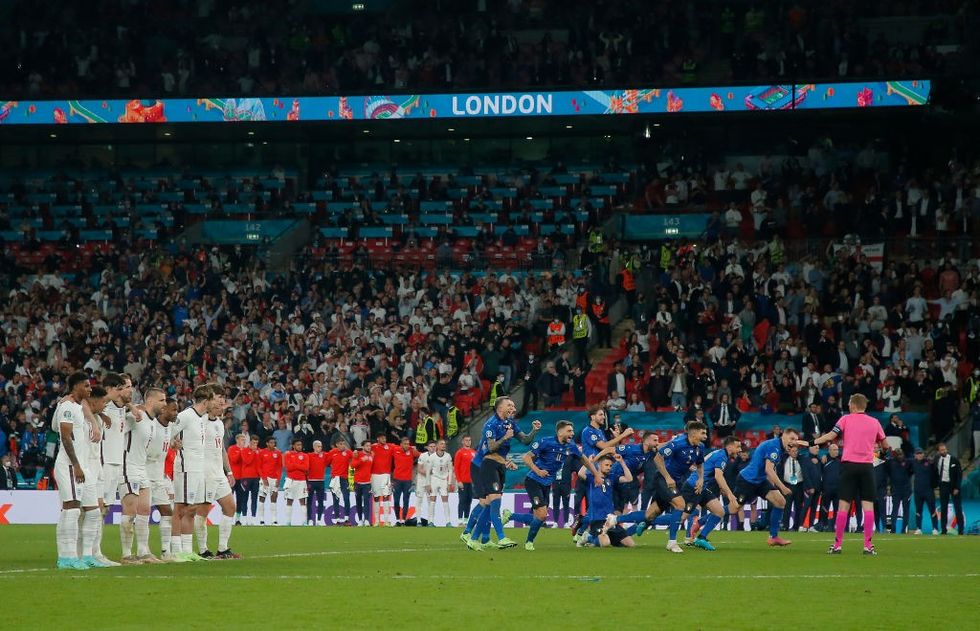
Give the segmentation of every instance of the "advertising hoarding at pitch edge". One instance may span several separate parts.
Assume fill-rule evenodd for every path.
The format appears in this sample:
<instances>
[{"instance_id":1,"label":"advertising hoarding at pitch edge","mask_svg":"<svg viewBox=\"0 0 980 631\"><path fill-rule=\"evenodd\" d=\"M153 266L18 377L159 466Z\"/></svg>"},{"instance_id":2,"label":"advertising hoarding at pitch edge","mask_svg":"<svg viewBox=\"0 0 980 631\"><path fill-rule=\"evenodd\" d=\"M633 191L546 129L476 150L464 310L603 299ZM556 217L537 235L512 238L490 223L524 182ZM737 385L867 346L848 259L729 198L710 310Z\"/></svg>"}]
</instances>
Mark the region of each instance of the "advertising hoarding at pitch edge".
<instances>
[{"instance_id":1,"label":"advertising hoarding at pitch edge","mask_svg":"<svg viewBox=\"0 0 980 631\"><path fill-rule=\"evenodd\" d=\"M160 98L121 100L82 99L20 101L0 98L0 125L122 124L143 123L182 123L410 120L514 117L745 112L923 106L928 103L932 84L928 79L821 84L795 84L535 92L278 97L184 98Z\"/></svg>"},{"instance_id":2,"label":"advertising hoarding at pitch edge","mask_svg":"<svg viewBox=\"0 0 980 631\"><path fill-rule=\"evenodd\" d=\"M56 491L42 491L20 490L18 491L0 491L0 526L21 524L54 525L59 520L60 502ZM504 492L501 503L501 508L526 513L531 511L531 502L526 492ZM963 502L967 525L980 518L980 501L971 500ZM280 493L277 513L281 524L286 524L287 515L284 494ZM120 521L120 505L112 506L106 518L106 523L117 525ZM450 493L450 514L456 524L458 497L457 493ZM439 499L433 522L437 526L444 526L446 523ZM220 519L220 508L215 504L208 517L211 523L217 523ZM332 523L332 498L328 492L327 508L324 513L328 524ZM296 506L296 523L306 523L305 509ZM159 514L154 507L150 522L155 524L159 522ZM417 499L413 494L410 500L410 506L417 506ZM891 500L887 497L886 510L890 512ZM951 504L949 510L949 520L953 517ZM353 494L351 500L352 512L354 509ZM416 516L413 508L410 512L410 516ZM521 527L515 523L512 527Z\"/></svg>"}]
</instances>

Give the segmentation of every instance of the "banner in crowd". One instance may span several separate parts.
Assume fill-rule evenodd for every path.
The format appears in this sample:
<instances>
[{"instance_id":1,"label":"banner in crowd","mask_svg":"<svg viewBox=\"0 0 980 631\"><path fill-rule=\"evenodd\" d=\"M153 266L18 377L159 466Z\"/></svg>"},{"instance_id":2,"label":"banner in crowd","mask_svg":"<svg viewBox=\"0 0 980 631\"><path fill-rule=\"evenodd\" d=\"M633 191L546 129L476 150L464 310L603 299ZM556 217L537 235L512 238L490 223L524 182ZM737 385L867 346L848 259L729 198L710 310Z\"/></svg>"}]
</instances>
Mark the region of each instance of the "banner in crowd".
<instances>
[{"instance_id":1,"label":"banner in crowd","mask_svg":"<svg viewBox=\"0 0 980 631\"><path fill-rule=\"evenodd\" d=\"M56 525L61 510L57 491L23 491L0 491L0 525ZM531 503L528 494L519 492L504 492L501 501L501 508L523 513L532 512ZM963 503L967 526L980 519L980 500L970 500ZM449 493L449 512L451 524L460 525L461 520L457 517L458 493ZM436 526L444 527L447 523L441 499L436 502L435 515L432 521ZM279 524L286 525L288 515L283 494L280 494L277 512ZM105 519L107 524L120 524L120 506L114 505ZM328 525L336 525L332 517L333 497L328 492L325 516ZM220 518L220 508L214 505L208 517L210 524L216 524ZM413 494L410 500L410 517L418 518L417 499ZM301 508L296 504L294 524L305 523L305 513L300 522ZM159 512L154 508L151 515L151 523L159 524ZM949 510L950 524L953 519L951 504ZM351 506L354 511L354 497L351 493ZM890 512L890 498L886 508L886 513ZM764 500L759 500L759 507L764 507ZM271 519L270 511L266 510L266 516Z\"/></svg>"},{"instance_id":2,"label":"banner in crowd","mask_svg":"<svg viewBox=\"0 0 980 631\"><path fill-rule=\"evenodd\" d=\"M847 256L857 259L861 256L866 256L870 265L880 272L883 268L884 254L884 242L864 244L850 244L841 242L833 244L833 255L836 257L842 250L846 252Z\"/></svg>"},{"instance_id":3,"label":"banner in crowd","mask_svg":"<svg viewBox=\"0 0 980 631\"><path fill-rule=\"evenodd\" d=\"M0 99L0 125L259 122L404 120L642 114L707 113L921 106L927 104L932 89L930 80L850 82L846 83L622 89L614 90L390 95L241 98L159 98L123 100L101 99L22 101Z\"/></svg>"}]
</instances>

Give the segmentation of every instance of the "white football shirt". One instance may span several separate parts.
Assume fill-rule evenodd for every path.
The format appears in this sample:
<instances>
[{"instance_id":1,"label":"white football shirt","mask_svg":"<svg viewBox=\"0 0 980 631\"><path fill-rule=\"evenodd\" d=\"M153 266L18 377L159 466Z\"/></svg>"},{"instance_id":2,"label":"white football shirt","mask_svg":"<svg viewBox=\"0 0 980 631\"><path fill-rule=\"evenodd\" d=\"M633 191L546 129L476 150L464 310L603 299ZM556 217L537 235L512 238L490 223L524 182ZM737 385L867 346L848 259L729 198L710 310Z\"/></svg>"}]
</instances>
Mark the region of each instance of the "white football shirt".
<instances>
[{"instance_id":1,"label":"white football shirt","mask_svg":"<svg viewBox=\"0 0 980 631\"><path fill-rule=\"evenodd\" d=\"M171 439L180 439L182 447L177 453L174 465L174 472L204 473L205 451L205 423L207 423L207 415L199 415L192 406L179 413L171 429Z\"/></svg>"}]
</instances>

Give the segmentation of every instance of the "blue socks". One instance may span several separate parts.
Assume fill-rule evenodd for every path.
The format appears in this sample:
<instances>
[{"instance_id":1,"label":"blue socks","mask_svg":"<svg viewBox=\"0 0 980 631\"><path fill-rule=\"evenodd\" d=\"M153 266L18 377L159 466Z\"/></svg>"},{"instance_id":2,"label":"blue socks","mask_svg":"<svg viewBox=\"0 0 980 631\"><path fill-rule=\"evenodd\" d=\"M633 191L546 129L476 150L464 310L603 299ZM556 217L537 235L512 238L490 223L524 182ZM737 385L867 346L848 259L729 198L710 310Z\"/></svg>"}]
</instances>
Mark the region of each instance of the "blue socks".
<instances>
[{"instance_id":1,"label":"blue socks","mask_svg":"<svg viewBox=\"0 0 980 631\"><path fill-rule=\"evenodd\" d=\"M669 522L668 527L669 541L676 541L677 533L681 525L681 514L678 510L668 514L672 516L672 520Z\"/></svg>"},{"instance_id":2,"label":"blue socks","mask_svg":"<svg viewBox=\"0 0 980 631\"><path fill-rule=\"evenodd\" d=\"M516 523L520 523L526 525L532 525L535 519L533 515L528 513L515 513L511 515L511 520Z\"/></svg>"},{"instance_id":3,"label":"blue socks","mask_svg":"<svg viewBox=\"0 0 980 631\"><path fill-rule=\"evenodd\" d=\"M500 512L501 500L497 499L491 502L490 507L490 520L498 540L505 538Z\"/></svg>"},{"instance_id":4,"label":"blue socks","mask_svg":"<svg viewBox=\"0 0 980 631\"><path fill-rule=\"evenodd\" d=\"M630 513L624 514L618 517L617 522L620 523L635 523L641 521L645 521L645 511L635 511Z\"/></svg>"},{"instance_id":5,"label":"blue socks","mask_svg":"<svg viewBox=\"0 0 980 631\"><path fill-rule=\"evenodd\" d=\"M489 536L490 520L491 519L489 506L487 506L481 511L471 537L473 540L484 536L484 541L488 540Z\"/></svg>"},{"instance_id":6,"label":"blue socks","mask_svg":"<svg viewBox=\"0 0 980 631\"><path fill-rule=\"evenodd\" d=\"M539 531L544 522L532 516L528 515L528 516L533 518L529 521L530 527L527 537L527 542L533 542Z\"/></svg>"},{"instance_id":7,"label":"blue socks","mask_svg":"<svg viewBox=\"0 0 980 631\"><path fill-rule=\"evenodd\" d=\"M771 510L769 528L771 538L777 537L779 532L779 528L784 510L783 508L772 507Z\"/></svg>"},{"instance_id":8,"label":"blue socks","mask_svg":"<svg viewBox=\"0 0 980 631\"><path fill-rule=\"evenodd\" d=\"M721 518L711 513L709 513L705 520L701 530L698 536L703 539L707 539L708 536L717 525L721 522Z\"/></svg>"},{"instance_id":9,"label":"blue socks","mask_svg":"<svg viewBox=\"0 0 980 631\"><path fill-rule=\"evenodd\" d=\"M464 534L468 534L473 533L475 527L481 515L484 510L484 506L481 504L477 504L472 510L464 530Z\"/></svg>"}]
</instances>

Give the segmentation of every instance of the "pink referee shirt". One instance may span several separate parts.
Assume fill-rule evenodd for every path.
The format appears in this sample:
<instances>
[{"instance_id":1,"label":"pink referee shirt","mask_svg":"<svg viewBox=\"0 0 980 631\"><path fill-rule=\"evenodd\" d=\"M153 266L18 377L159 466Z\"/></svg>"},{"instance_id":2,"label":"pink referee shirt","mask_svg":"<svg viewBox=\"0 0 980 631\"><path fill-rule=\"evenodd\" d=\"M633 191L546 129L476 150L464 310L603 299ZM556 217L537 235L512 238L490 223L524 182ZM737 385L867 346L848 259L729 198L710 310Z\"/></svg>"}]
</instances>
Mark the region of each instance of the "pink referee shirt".
<instances>
[{"instance_id":1,"label":"pink referee shirt","mask_svg":"<svg viewBox=\"0 0 980 631\"><path fill-rule=\"evenodd\" d=\"M878 420L863 413L843 415L837 422L832 430L843 438L843 450L842 461L856 463L873 463L874 446L885 438L883 430Z\"/></svg>"}]
</instances>

